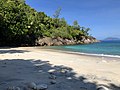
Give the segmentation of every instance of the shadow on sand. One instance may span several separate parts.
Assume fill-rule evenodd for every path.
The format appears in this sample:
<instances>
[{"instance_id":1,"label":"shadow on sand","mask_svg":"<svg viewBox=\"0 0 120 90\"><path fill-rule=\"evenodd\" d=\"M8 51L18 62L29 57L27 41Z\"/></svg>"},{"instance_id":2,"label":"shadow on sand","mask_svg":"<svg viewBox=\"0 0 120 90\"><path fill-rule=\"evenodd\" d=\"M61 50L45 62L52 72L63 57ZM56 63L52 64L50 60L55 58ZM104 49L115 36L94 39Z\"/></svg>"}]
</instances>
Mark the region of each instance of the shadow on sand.
<instances>
[{"instance_id":1,"label":"shadow on sand","mask_svg":"<svg viewBox=\"0 0 120 90\"><path fill-rule=\"evenodd\" d=\"M33 60L15 59L7 59L3 60L0 60L0 90L7 90L5 89L9 86L20 86L18 87L22 88L27 84L25 83L31 82L35 82L37 84L41 84L43 83L48 85L48 89L46 90L97 90L97 83L93 82L94 83L86 81L88 79L83 76L76 77L76 73L72 71L74 70L73 69L68 67L62 66L55 66L51 64L47 61L37 60ZM49 77L52 75L50 74L54 74L56 77L56 84L50 84L51 79ZM113 84L111 84L108 86L106 86L112 89L110 90L120 90L120 87ZM51 71L53 72L50 72Z\"/></svg>"},{"instance_id":2,"label":"shadow on sand","mask_svg":"<svg viewBox=\"0 0 120 90\"><path fill-rule=\"evenodd\" d=\"M21 53L30 52L26 50L9 50L9 48L3 48L1 49L0 50L0 54L5 54L7 53L12 54L17 53ZM8 49L8 50L7 51L7 49Z\"/></svg>"}]
</instances>

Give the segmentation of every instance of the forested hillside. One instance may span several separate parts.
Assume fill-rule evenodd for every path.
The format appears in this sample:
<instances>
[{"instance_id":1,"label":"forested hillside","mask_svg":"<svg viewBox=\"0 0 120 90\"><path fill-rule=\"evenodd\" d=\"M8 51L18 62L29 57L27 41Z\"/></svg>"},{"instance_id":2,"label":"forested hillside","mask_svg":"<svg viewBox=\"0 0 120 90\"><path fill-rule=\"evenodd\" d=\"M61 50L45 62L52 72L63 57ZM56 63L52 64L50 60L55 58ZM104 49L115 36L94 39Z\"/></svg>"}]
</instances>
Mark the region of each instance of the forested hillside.
<instances>
[{"instance_id":1,"label":"forested hillside","mask_svg":"<svg viewBox=\"0 0 120 90\"><path fill-rule=\"evenodd\" d=\"M30 5L25 4L25 1L23 0L0 0L0 45L3 46L5 45L10 46L32 45L43 45L41 44L37 44L39 40L44 38L47 37L51 38L52 40L56 38L60 38L63 40L68 39L65 41L69 40L73 40L75 43L72 44L77 44L84 42L82 42L84 36L84 39L90 38L95 40L95 38L91 37L88 32L89 30L89 28L81 27L76 20L73 23L73 25L68 25L66 20L63 18L59 18L59 14L61 9L56 10L53 16L55 17L53 18L52 18L48 16L43 12L38 12L34 9L29 6ZM69 43L71 44L73 43ZM53 45L52 43L51 45Z\"/></svg>"}]
</instances>

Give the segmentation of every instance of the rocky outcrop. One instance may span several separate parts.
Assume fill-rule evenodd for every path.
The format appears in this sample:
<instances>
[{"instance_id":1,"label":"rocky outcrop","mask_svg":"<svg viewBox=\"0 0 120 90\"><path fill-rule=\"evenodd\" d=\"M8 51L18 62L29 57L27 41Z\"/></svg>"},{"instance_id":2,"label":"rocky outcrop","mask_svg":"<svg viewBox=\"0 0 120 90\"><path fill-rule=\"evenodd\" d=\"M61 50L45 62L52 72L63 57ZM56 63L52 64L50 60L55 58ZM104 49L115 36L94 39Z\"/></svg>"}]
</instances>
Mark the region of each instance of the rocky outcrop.
<instances>
[{"instance_id":1,"label":"rocky outcrop","mask_svg":"<svg viewBox=\"0 0 120 90\"><path fill-rule=\"evenodd\" d=\"M41 46L52 46L65 45L71 45L76 44L76 41L72 39L71 40L67 39L63 39L59 37L58 38L54 38L46 37L44 38L40 38L36 41L36 45Z\"/></svg>"},{"instance_id":2,"label":"rocky outcrop","mask_svg":"<svg viewBox=\"0 0 120 90\"><path fill-rule=\"evenodd\" d=\"M92 43L99 42L99 41L95 39L96 38L90 36L90 37L81 36L78 40L70 39L64 39L60 37L56 38L45 37L43 38L38 38L38 40L36 40L36 45L39 46L55 46L64 45L68 45L81 44L87 44Z\"/></svg>"},{"instance_id":3,"label":"rocky outcrop","mask_svg":"<svg viewBox=\"0 0 120 90\"><path fill-rule=\"evenodd\" d=\"M91 36L87 37L83 36L81 38L81 42L84 44L88 44L97 42L101 42L95 38Z\"/></svg>"}]
</instances>

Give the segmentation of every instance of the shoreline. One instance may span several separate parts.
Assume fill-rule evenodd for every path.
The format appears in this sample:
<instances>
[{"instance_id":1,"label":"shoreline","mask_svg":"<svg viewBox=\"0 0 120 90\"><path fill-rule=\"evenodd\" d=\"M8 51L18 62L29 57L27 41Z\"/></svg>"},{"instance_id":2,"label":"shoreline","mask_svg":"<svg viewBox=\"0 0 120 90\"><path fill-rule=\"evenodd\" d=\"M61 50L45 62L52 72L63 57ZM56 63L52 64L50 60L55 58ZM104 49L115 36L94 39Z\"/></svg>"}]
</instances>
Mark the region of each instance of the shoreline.
<instances>
[{"instance_id":1,"label":"shoreline","mask_svg":"<svg viewBox=\"0 0 120 90\"><path fill-rule=\"evenodd\" d=\"M104 54L100 54L86 53L80 52L67 50L63 50L52 48L50 48L46 47L48 48L44 47L35 47L37 50L37 48L40 49L51 51L56 52L66 53L71 54L81 55L95 57L99 57L112 58L120 59L120 56L118 55L110 55Z\"/></svg>"},{"instance_id":2,"label":"shoreline","mask_svg":"<svg viewBox=\"0 0 120 90\"><path fill-rule=\"evenodd\" d=\"M79 86L87 88L89 88L85 90L97 90L95 89L90 89L92 83L97 88L98 85L106 85L110 87L112 87L111 84L112 84L116 85L119 89L111 89L114 90L119 90L120 83L120 74L119 70L120 66L120 61L116 58L112 58L104 57L106 58L96 56L82 55L74 53L65 52L61 51L57 51L49 49L41 49L37 47L18 47L16 48L8 48L0 49L0 73L1 71L0 78L1 82L0 83L0 89L3 90L5 89L1 89L7 87L5 86L16 85L23 85L23 83L31 82L42 83L47 83L45 84L49 85L49 90L59 90L58 88L53 85L51 86L49 82L50 82L49 78L49 71L56 70L57 81L55 85L63 88L60 90L80 90L80 88ZM64 75L58 74L58 70L59 68L63 68L63 69L67 70L68 74L67 73L68 76ZM85 81L79 77L86 78ZM69 76L69 74L71 75L72 72L72 76ZM64 82L64 87L62 87L63 85ZM72 86L73 87L68 87L68 86ZM90 83L90 87L89 85Z\"/></svg>"}]
</instances>

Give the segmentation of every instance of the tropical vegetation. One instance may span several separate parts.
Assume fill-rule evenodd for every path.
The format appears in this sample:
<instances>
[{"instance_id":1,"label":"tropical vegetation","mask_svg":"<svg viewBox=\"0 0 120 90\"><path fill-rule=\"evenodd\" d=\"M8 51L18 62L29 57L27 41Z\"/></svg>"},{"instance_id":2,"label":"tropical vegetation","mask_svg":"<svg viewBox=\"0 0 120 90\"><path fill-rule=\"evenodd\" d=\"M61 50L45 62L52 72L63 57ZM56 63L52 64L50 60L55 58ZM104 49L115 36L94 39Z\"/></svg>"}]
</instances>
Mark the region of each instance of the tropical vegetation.
<instances>
[{"instance_id":1,"label":"tropical vegetation","mask_svg":"<svg viewBox=\"0 0 120 90\"><path fill-rule=\"evenodd\" d=\"M89 28L85 28L80 26L76 20L73 23L73 25L69 25L65 19L63 18L59 18L60 13L61 9L62 8L58 8L55 12L53 16L53 18L49 16L48 16L43 12L39 12L32 8L28 5L26 4L24 0L0 0L0 45L23 45L21 44L35 45L35 41L39 38L48 37L55 38L59 37L64 38L77 40L82 36L88 37L89 35L88 31L90 30Z\"/></svg>"}]
</instances>

